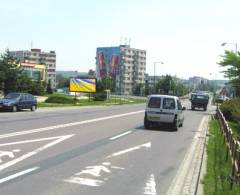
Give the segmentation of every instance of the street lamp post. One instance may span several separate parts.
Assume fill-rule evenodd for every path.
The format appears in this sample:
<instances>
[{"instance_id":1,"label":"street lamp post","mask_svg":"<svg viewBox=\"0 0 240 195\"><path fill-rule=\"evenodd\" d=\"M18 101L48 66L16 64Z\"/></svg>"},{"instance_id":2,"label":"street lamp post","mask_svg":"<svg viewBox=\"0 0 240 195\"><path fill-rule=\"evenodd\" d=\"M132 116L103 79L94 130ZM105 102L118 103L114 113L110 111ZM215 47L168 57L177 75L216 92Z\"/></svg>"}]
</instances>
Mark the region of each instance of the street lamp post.
<instances>
[{"instance_id":1,"label":"street lamp post","mask_svg":"<svg viewBox=\"0 0 240 195\"><path fill-rule=\"evenodd\" d=\"M235 52L237 55L237 43L230 43L224 42L220 45L222 46L229 45L234 45L235 47Z\"/></svg>"},{"instance_id":2,"label":"street lamp post","mask_svg":"<svg viewBox=\"0 0 240 195\"><path fill-rule=\"evenodd\" d=\"M162 61L157 61L159 62L154 62L154 93L156 93L156 81L155 83L156 77L155 79L156 75L155 76L156 69L156 65L157 63L164 64Z\"/></svg>"}]
</instances>

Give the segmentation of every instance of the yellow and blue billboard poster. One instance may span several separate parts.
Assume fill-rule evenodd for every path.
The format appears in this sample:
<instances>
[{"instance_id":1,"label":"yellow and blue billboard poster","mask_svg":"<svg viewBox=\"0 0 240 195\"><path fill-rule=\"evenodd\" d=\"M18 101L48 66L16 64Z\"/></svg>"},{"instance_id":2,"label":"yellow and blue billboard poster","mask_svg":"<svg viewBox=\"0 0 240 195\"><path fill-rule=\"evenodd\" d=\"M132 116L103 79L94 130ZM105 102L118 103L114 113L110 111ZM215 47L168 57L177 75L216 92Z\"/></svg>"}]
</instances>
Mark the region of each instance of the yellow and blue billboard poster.
<instances>
[{"instance_id":1,"label":"yellow and blue billboard poster","mask_svg":"<svg viewBox=\"0 0 240 195\"><path fill-rule=\"evenodd\" d=\"M70 86L69 88L70 92L85 92L92 93L96 92L96 79L94 78L71 78L70 81Z\"/></svg>"}]
</instances>

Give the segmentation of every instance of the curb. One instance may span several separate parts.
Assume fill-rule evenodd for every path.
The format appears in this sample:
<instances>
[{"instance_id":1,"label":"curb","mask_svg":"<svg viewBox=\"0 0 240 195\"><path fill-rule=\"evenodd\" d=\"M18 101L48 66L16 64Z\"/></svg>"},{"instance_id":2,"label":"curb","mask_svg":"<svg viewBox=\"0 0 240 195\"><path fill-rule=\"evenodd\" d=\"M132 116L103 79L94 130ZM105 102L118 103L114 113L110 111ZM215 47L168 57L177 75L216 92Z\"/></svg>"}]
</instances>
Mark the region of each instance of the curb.
<instances>
[{"instance_id":1,"label":"curb","mask_svg":"<svg viewBox=\"0 0 240 195\"><path fill-rule=\"evenodd\" d=\"M205 147L206 139L206 135L208 127L209 116L205 116L202 120L199 127L187 152L178 170L176 175L171 184L167 193L167 195L195 195L197 194L200 177Z\"/></svg>"}]
</instances>

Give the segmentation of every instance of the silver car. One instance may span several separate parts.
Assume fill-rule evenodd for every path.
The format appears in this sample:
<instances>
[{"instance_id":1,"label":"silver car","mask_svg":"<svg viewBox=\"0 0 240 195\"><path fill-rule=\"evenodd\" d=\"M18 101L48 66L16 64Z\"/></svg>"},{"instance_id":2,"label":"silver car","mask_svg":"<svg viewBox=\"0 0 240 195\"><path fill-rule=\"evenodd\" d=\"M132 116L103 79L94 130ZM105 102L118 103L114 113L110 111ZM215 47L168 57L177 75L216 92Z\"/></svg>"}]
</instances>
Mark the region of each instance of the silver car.
<instances>
[{"instance_id":1,"label":"silver car","mask_svg":"<svg viewBox=\"0 0 240 195\"><path fill-rule=\"evenodd\" d=\"M173 128L173 129L177 131L179 127L183 126L184 117L183 112L186 108L182 106L182 105L178 97L174 96L164 95L149 95L148 98L145 111L144 124L145 128L148 129L153 124L170 124Z\"/></svg>"}]
</instances>

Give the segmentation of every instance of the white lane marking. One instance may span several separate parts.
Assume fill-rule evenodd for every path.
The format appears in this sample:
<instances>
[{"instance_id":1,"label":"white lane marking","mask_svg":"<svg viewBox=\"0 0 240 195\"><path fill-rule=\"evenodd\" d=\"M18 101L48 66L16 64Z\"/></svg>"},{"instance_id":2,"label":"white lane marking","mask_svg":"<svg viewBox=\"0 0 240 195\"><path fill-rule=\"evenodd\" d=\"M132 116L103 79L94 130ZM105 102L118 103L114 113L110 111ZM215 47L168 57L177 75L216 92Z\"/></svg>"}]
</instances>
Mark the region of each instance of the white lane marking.
<instances>
[{"instance_id":1,"label":"white lane marking","mask_svg":"<svg viewBox=\"0 0 240 195\"><path fill-rule=\"evenodd\" d=\"M55 137L51 137L36 139L31 140L27 140L15 142L0 144L0 147L3 146L15 145L20 144L29 143L38 142L51 140L56 139L62 138L64 136L57 136ZM66 135L69 136L74 136L72 135Z\"/></svg>"},{"instance_id":2,"label":"white lane marking","mask_svg":"<svg viewBox=\"0 0 240 195\"><path fill-rule=\"evenodd\" d=\"M69 183L74 183L84 185L96 187L101 186L104 182L105 181L92 179L87 178L71 177L68 179L62 180Z\"/></svg>"},{"instance_id":3,"label":"white lane marking","mask_svg":"<svg viewBox=\"0 0 240 195\"><path fill-rule=\"evenodd\" d=\"M0 179L0 184L5 182L16 178L23 175L34 171L40 168L38 167L34 167L29 169L28 169L17 173L4 178Z\"/></svg>"},{"instance_id":4,"label":"white lane marking","mask_svg":"<svg viewBox=\"0 0 240 195\"><path fill-rule=\"evenodd\" d=\"M82 170L81 172L74 174L76 175L89 174L96 177L100 177L101 176L100 174L102 171L107 173L111 173L111 171L106 167L101 165L99 166L90 166L86 167L86 170Z\"/></svg>"},{"instance_id":5,"label":"white lane marking","mask_svg":"<svg viewBox=\"0 0 240 195\"><path fill-rule=\"evenodd\" d=\"M107 156L106 158L109 158L121 155L126 153L131 152L135 150L137 150L143 148L150 148L151 146L151 142L150 142L137 146L123 150L112 154L112 155Z\"/></svg>"},{"instance_id":6,"label":"white lane marking","mask_svg":"<svg viewBox=\"0 0 240 195\"><path fill-rule=\"evenodd\" d=\"M125 168L116 166L111 166L112 170L113 169L125 170Z\"/></svg>"},{"instance_id":7,"label":"white lane marking","mask_svg":"<svg viewBox=\"0 0 240 195\"><path fill-rule=\"evenodd\" d=\"M2 158L7 156L8 158L12 158L11 159L15 157L14 152L10 151L0 151L0 163L4 162L3 161Z\"/></svg>"},{"instance_id":8,"label":"white lane marking","mask_svg":"<svg viewBox=\"0 0 240 195\"><path fill-rule=\"evenodd\" d=\"M112 164L109 162L103 162L102 164L108 166Z\"/></svg>"},{"instance_id":9,"label":"white lane marking","mask_svg":"<svg viewBox=\"0 0 240 195\"><path fill-rule=\"evenodd\" d=\"M150 178L149 179L146 184L145 188L144 189L144 195L156 195L156 184L154 176L154 174L151 174Z\"/></svg>"},{"instance_id":10,"label":"white lane marking","mask_svg":"<svg viewBox=\"0 0 240 195\"><path fill-rule=\"evenodd\" d=\"M44 138L42 139L43 141L48 140L52 140L54 139L55 141L49 143L33 151L19 157L13 160L8 162L1 165L0 166L0 171L1 171L6 168L11 166L28 158L39 153L40 152L44 150L61 142L73 136L74 134L70 135L67 135L55 137ZM27 140L25 143L29 143L27 141L33 141L31 140ZM19 142L15 142L15 144L19 144ZM40 139L36 140L39 141L40 141ZM6 144L10 144L12 143L8 143ZM55 140L56 139L58 140Z\"/></svg>"},{"instance_id":11,"label":"white lane marking","mask_svg":"<svg viewBox=\"0 0 240 195\"><path fill-rule=\"evenodd\" d=\"M11 137L20 135L24 135L26 134L42 132L47 131L54 130L62 128L75 126L78 125L86 124L101 121L116 118L132 115L142 113L144 112L144 110L140 110L140 111L131 112L122 114L115 115L104 117L97 118L88 120L71 123L64 124L47 127L35 129L23 131L13 132L15 133L4 134L0 135L0 139L3 138Z\"/></svg>"},{"instance_id":12,"label":"white lane marking","mask_svg":"<svg viewBox=\"0 0 240 195\"><path fill-rule=\"evenodd\" d=\"M12 151L16 153L22 151L19 149L15 149Z\"/></svg>"},{"instance_id":13,"label":"white lane marking","mask_svg":"<svg viewBox=\"0 0 240 195\"><path fill-rule=\"evenodd\" d=\"M132 133L132 131L127 131L127 132L120 134L116 136L110 138L110 140L114 140L126 135Z\"/></svg>"}]
</instances>

